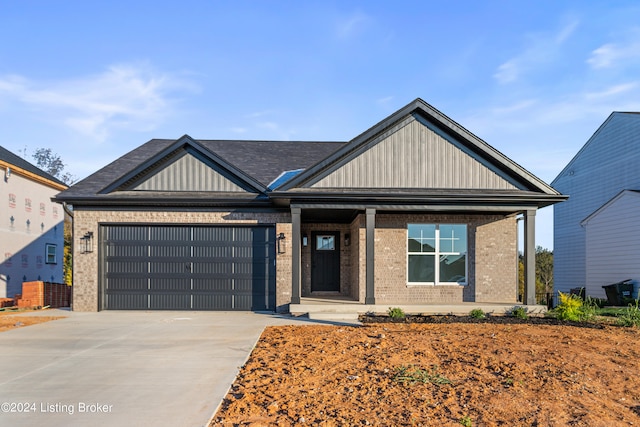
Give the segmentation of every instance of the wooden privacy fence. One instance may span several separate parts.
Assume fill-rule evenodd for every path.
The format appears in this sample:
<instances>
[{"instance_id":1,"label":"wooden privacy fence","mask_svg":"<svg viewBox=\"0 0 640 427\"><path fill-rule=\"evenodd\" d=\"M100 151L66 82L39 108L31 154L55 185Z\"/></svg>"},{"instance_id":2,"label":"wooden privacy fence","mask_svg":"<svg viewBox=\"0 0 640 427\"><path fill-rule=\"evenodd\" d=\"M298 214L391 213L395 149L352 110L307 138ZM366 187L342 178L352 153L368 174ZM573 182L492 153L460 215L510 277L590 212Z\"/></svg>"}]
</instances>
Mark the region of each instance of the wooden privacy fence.
<instances>
[{"instance_id":1,"label":"wooden privacy fence","mask_svg":"<svg viewBox=\"0 0 640 427\"><path fill-rule=\"evenodd\" d=\"M16 305L19 307L43 307L48 306L52 308L66 307L70 307L71 303L72 287L65 284L37 281L23 282L22 289L22 294L15 296Z\"/></svg>"}]
</instances>

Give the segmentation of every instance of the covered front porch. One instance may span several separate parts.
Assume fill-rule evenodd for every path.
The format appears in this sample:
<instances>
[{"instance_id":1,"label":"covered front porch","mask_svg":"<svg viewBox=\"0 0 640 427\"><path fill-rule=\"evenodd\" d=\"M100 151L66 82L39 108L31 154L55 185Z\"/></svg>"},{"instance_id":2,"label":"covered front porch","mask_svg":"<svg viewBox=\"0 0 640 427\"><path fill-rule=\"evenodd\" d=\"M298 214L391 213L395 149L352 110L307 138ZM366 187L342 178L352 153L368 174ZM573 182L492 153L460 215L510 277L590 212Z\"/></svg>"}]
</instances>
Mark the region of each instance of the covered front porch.
<instances>
[{"instance_id":1,"label":"covered front porch","mask_svg":"<svg viewBox=\"0 0 640 427\"><path fill-rule=\"evenodd\" d=\"M488 313L502 314L519 304L517 300L517 236L516 215L521 214L524 221L525 283L524 302L531 312L543 312L545 307L535 305L535 208L525 209L515 212L505 213L504 206L494 210L486 207L464 210L458 205L454 211L445 207L395 206L392 212L388 206L291 204L292 222L292 279L290 313L333 318L344 316L351 318L368 312L385 313L389 307L400 307L407 313L434 314L467 314L476 307ZM417 286L409 282L407 275L407 224L413 222L451 222L468 224L469 246L467 256L467 276L462 284L430 285ZM504 228L513 229L507 237L505 246L495 250L494 234ZM499 279L492 275L493 271L503 275Z\"/></svg>"}]
</instances>

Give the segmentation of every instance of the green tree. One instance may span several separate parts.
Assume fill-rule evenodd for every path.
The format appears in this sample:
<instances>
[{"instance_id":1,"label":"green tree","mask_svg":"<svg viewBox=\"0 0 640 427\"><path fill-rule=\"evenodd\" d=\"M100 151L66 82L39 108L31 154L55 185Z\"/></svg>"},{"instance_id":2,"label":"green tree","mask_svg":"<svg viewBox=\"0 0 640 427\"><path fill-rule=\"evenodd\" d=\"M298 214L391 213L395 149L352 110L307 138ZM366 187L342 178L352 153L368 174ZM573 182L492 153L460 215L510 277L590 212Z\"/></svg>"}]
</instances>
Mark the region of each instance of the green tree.
<instances>
[{"instance_id":1,"label":"green tree","mask_svg":"<svg viewBox=\"0 0 640 427\"><path fill-rule=\"evenodd\" d=\"M536 246L536 291L542 293L548 293L553 292L553 252L540 246Z\"/></svg>"},{"instance_id":2,"label":"green tree","mask_svg":"<svg viewBox=\"0 0 640 427\"><path fill-rule=\"evenodd\" d=\"M58 154L54 153L50 148L38 148L31 157L35 160L37 166L46 172L59 179L66 184L70 185L75 181L75 177L71 174L67 172L64 172L66 165Z\"/></svg>"},{"instance_id":3,"label":"green tree","mask_svg":"<svg viewBox=\"0 0 640 427\"><path fill-rule=\"evenodd\" d=\"M64 242L63 277L63 281L68 285L72 285L73 281L73 273L72 236L72 221L70 216L65 212L64 231Z\"/></svg>"},{"instance_id":4,"label":"green tree","mask_svg":"<svg viewBox=\"0 0 640 427\"><path fill-rule=\"evenodd\" d=\"M540 246L537 246L535 255L536 267L536 293L539 294L553 292L553 252ZM518 273L518 287L519 295L524 295L524 255L519 252Z\"/></svg>"}]
</instances>

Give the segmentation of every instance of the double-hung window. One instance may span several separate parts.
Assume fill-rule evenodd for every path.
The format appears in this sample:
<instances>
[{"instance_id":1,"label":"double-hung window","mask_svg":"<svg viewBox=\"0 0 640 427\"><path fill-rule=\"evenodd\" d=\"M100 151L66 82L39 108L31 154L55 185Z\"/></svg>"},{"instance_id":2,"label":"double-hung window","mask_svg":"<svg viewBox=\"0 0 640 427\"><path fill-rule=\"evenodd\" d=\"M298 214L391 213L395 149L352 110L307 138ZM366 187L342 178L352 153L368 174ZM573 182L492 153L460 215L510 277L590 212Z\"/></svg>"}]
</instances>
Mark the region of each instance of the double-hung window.
<instances>
[{"instance_id":1,"label":"double-hung window","mask_svg":"<svg viewBox=\"0 0 640 427\"><path fill-rule=\"evenodd\" d=\"M57 249L56 245L52 244L45 244L45 249L46 263L49 264L57 264L57 260L56 253Z\"/></svg>"},{"instance_id":2,"label":"double-hung window","mask_svg":"<svg viewBox=\"0 0 640 427\"><path fill-rule=\"evenodd\" d=\"M408 224L408 274L407 278L409 284L467 284L467 226L463 224Z\"/></svg>"}]
</instances>

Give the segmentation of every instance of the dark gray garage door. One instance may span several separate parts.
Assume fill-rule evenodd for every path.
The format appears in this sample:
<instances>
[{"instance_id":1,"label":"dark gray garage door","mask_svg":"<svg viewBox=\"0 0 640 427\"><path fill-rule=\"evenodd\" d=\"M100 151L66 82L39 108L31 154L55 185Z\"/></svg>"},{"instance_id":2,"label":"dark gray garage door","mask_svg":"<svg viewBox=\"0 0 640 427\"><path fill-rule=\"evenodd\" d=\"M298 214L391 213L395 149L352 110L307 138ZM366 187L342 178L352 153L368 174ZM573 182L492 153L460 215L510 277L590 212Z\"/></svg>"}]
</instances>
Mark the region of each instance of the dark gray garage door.
<instances>
[{"instance_id":1,"label":"dark gray garage door","mask_svg":"<svg viewBox=\"0 0 640 427\"><path fill-rule=\"evenodd\" d=\"M106 309L140 310L275 310L275 228L265 226L197 226L105 225L101 227L102 269L102 307Z\"/></svg>"}]
</instances>

